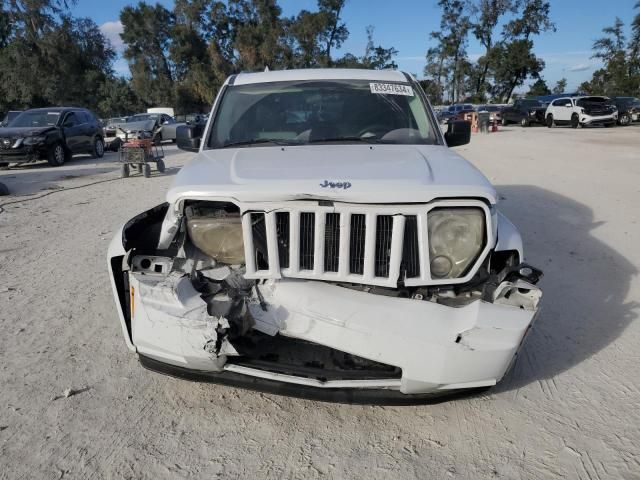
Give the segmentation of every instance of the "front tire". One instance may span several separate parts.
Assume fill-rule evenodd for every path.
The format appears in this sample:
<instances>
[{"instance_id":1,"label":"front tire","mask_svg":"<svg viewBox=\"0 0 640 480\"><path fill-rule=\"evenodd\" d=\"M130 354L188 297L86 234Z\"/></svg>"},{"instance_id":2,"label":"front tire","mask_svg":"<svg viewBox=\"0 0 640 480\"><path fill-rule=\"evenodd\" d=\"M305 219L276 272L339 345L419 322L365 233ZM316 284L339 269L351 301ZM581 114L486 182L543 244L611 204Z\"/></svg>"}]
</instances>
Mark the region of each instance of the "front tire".
<instances>
[{"instance_id":1,"label":"front tire","mask_svg":"<svg viewBox=\"0 0 640 480\"><path fill-rule=\"evenodd\" d=\"M554 122L552 113L546 116L546 124L548 128L553 128L554 126Z\"/></svg>"},{"instance_id":2,"label":"front tire","mask_svg":"<svg viewBox=\"0 0 640 480\"><path fill-rule=\"evenodd\" d=\"M158 159L156 164L158 172L163 173L165 172L165 165L163 160L162 159Z\"/></svg>"},{"instance_id":3,"label":"front tire","mask_svg":"<svg viewBox=\"0 0 640 480\"><path fill-rule=\"evenodd\" d=\"M151 168L149 164L147 162L143 167L143 174L145 178L150 178L151 174Z\"/></svg>"},{"instance_id":4,"label":"front tire","mask_svg":"<svg viewBox=\"0 0 640 480\"><path fill-rule=\"evenodd\" d=\"M49 164L55 167L63 165L65 161L66 154L63 144L58 142L51 146L48 152L47 159Z\"/></svg>"},{"instance_id":5,"label":"front tire","mask_svg":"<svg viewBox=\"0 0 640 480\"><path fill-rule=\"evenodd\" d=\"M129 165L127 164L122 164L121 167L121 176L122 178L126 178L129 177L130 172Z\"/></svg>"},{"instance_id":6,"label":"front tire","mask_svg":"<svg viewBox=\"0 0 640 480\"><path fill-rule=\"evenodd\" d=\"M520 123L522 127L529 127L530 125L530 123L528 119L527 118L523 118Z\"/></svg>"},{"instance_id":7,"label":"front tire","mask_svg":"<svg viewBox=\"0 0 640 480\"><path fill-rule=\"evenodd\" d=\"M501 124L502 126L506 126L508 125L508 121L504 118L501 119Z\"/></svg>"},{"instance_id":8,"label":"front tire","mask_svg":"<svg viewBox=\"0 0 640 480\"><path fill-rule=\"evenodd\" d=\"M93 148L91 153L92 153L93 158L103 158L105 149L104 142L101 137L96 137L94 140Z\"/></svg>"},{"instance_id":9,"label":"front tire","mask_svg":"<svg viewBox=\"0 0 640 480\"><path fill-rule=\"evenodd\" d=\"M577 129L580 125L579 118L577 114L573 114L571 118L571 126L573 129Z\"/></svg>"},{"instance_id":10,"label":"front tire","mask_svg":"<svg viewBox=\"0 0 640 480\"><path fill-rule=\"evenodd\" d=\"M631 118L628 114L624 113L619 117L618 122L621 126L626 126L630 124L631 122Z\"/></svg>"}]
</instances>

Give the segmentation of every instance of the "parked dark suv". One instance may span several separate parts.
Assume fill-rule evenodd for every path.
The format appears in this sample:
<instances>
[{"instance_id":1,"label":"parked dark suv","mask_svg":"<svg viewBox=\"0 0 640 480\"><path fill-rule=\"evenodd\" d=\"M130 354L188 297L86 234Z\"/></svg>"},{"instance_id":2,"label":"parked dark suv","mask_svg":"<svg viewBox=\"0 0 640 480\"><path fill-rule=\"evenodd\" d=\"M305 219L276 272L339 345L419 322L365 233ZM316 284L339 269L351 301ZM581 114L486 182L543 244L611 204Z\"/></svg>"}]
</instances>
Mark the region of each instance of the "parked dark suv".
<instances>
[{"instance_id":1,"label":"parked dark suv","mask_svg":"<svg viewBox=\"0 0 640 480\"><path fill-rule=\"evenodd\" d=\"M613 97L612 100L618 110L618 117L617 124L625 126L630 124L633 122L640 121L640 99L633 97Z\"/></svg>"},{"instance_id":2,"label":"parked dark suv","mask_svg":"<svg viewBox=\"0 0 640 480\"><path fill-rule=\"evenodd\" d=\"M533 99L517 99L512 106L503 109L502 114L502 125L507 125L510 123L519 123L522 127L527 127L534 123L545 125L545 115L546 107L539 100Z\"/></svg>"},{"instance_id":3,"label":"parked dark suv","mask_svg":"<svg viewBox=\"0 0 640 480\"><path fill-rule=\"evenodd\" d=\"M10 163L24 163L45 159L53 166L60 166L74 154L83 153L88 153L97 158L103 157L104 151L103 129L96 117L88 110L81 108L61 107L26 110L16 117L5 127L0 129L0 165L6 165Z\"/></svg>"}]
</instances>

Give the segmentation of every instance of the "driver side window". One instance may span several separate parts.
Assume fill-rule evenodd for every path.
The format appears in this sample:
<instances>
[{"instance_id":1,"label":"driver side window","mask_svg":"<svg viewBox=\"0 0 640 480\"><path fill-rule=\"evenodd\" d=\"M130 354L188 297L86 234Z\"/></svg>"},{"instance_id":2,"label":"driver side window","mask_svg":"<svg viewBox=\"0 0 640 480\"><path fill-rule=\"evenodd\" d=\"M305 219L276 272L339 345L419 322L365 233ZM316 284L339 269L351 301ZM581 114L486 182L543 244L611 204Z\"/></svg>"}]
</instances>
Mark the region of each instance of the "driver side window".
<instances>
[{"instance_id":1,"label":"driver side window","mask_svg":"<svg viewBox=\"0 0 640 480\"><path fill-rule=\"evenodd\" d=\"M66 116L63 122L63 126L69 128L67 127L72 127L76 126L80 123L77 116L74 112L69 112Z\"/></svg>"}]
</instances>

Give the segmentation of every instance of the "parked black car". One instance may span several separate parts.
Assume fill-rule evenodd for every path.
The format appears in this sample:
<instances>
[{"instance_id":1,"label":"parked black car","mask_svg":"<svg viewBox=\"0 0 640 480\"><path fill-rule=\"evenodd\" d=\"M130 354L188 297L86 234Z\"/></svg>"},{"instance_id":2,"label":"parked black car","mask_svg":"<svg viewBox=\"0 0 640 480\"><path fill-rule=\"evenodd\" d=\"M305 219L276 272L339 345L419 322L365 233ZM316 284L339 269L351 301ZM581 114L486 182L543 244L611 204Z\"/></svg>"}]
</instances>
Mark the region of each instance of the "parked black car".
<instances>
[{"instance_id":1,"label":"parked black car","mask_svg":"<svg viewBox=\"0 0 640 480\"><path fill-rule=\"evenodd\" d=\"M626 126L636 121L640 121L640 99L635 97L613 97L612 100L618 110L618 118L617 122L619 125Z\"/></svg>"},{"instance_id":2,"label":"parked black car","mask_svg":"<svg viewBox=\"0 0 640 480\"><path fill-rule=\"evenodd\" d=\"M98 158L102 157L104 153L103 129L96 117L88 110L82 108L64 107L53 107L27 110L12 120L6 128L0 128L0 164L33 162L44 158L53 166L60 166L74 154L81 153L89 153Z\"/></svg>"},{"instance_id":3,"label":"parked black car","mask_svg":"<svg viewBox=\"0 0 640 480\"><path fill-rule=\"evenodd\" d=\"M505 108L502 112L502 125L507 125L510 123L518 123L525 127L529 126L534 123L544 125L545 121L545 114L546 108L544 104L538 100L532 99L517 99L512 106Z\"/></svg>"}]
</instances>

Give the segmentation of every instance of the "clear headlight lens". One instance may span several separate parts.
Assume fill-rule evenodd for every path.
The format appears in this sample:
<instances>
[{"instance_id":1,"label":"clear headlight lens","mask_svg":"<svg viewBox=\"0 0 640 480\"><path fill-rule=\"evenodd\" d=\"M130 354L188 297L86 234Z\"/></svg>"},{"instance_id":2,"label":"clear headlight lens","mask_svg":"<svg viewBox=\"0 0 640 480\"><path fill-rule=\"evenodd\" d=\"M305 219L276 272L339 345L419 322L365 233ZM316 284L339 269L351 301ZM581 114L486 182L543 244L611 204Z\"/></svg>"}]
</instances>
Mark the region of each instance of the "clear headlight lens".
<instances>
[{"instance_id":1,"label":"clear headlight lens","mask_svg":"<svg viewBox=\"0 0 640 480\"><path fill-rule=\"evenodd\" d=\"M25 137L24 140L24 144L27 145L33 145L43 143L46 141L46 136L32 136L30 137Z\"/></svg>"},{"instance_id":2,"label":"clear headlight lens","mask_svg":"<svg viewBox=\"0 0 640 480\"><path fill-rule=\"evenodd\" d=\"M457 278L463 275L476 259L481 252L485 241L485 215L482 209L476 208L435 208L428 213L428 232L431 275L434 279Z\"/></svg>"},{"instance_id":3,"label":"clear headlight lens","mask_svg":"<svg viewBox=\"0 0 640 480\"><path fill-rule=\"evenodd\" d=\"M192 217L187 219L187 230L190 238L194 245L203 252L221 263L232 265L237 265L245 263L243 238L241 220L239 215L235 216L207 217Z\"/></svg>"}]
</instances>

